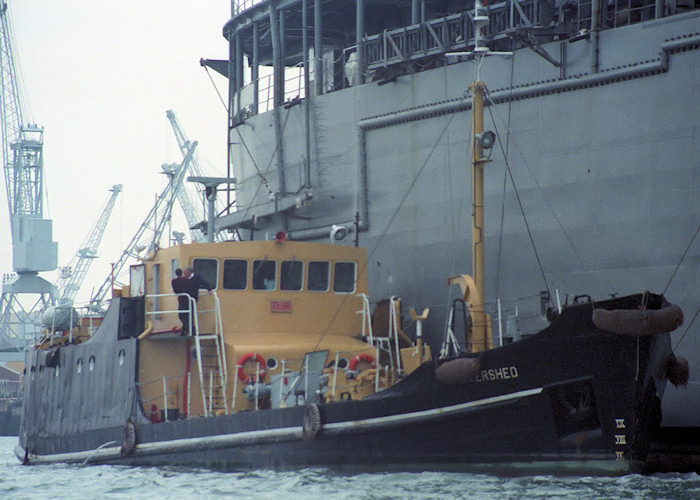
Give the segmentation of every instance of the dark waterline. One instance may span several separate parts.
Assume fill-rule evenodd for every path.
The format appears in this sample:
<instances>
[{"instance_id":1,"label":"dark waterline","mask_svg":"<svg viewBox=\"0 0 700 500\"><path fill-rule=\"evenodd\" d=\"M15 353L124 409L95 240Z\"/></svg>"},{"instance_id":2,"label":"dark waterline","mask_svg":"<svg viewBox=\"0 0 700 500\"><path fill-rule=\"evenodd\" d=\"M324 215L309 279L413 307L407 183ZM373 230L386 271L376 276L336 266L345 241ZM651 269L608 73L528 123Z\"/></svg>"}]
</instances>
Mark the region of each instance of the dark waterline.
<instances>
[{"instance_id":1,"label":"dark waterline","mask_svg":"<svg viewBox=\"0 0 700 500\"><path fill-rule=\"evenodd\" d=\"M195 468L171 467L144 467L72 465L22 466L14 455L15 437L0 437L0 498L257 498L392 499L397 498L540 499L563 498L589 499L612 498L657 499L700 499L700 477L696 474L630 475L621 477L554 475L513 475L498 469L478 473L456 470L423 471L413 468L409 470L380 470L312 468L290 471L274 471L268 470L224 473Z\"/></svg>"}]
</instances>

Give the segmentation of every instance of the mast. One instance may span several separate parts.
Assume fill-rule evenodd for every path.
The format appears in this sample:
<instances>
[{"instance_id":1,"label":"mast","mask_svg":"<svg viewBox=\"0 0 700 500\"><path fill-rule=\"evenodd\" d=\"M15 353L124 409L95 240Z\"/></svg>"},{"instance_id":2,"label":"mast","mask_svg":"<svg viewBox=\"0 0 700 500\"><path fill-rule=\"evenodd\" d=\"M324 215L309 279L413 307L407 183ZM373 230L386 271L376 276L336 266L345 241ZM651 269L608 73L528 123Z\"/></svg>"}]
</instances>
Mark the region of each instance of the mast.
<instances>
[{"instance_id":1,"label":"mast","mask_svg":"<svg viewBox=\"0 0 700 500\"><path fill-rule=\"evenodd\" d=\"M484 164L488 161L484 156L480 138L483 138L483 112L485 84L477 80L470 85L470 91L472 95L472 252L472 270L475 288L470 306L470 313L472 320L472 334L471 342L473 351L479 351L491 348L492 344L490 321L485 311L484 248Z\"/></svg>"},{"instance_id":2,"label":"mast","mask_svg":"<svg viewBox=\"0 0 700 500\"><path fill-rule=\"evenodd\" d=\"M490 315L486 314L485 305L484 227L484 165L490 160L484 156L484 150L490 149L495 144L495 136L493 132L483 130L483 114L486 86L480 79L480 66L487 55L513 56L510 52L493 52L485 44L485 31L490 22L481 0L476 0L473 20L475 36L473 50L468 54L474 57L476 69L476 78L469 87L472 98L471 157L472 173L472 276L459 275L448 278L448 284L458 284L463 292L463 299L469 309L472 325L467 341L468 352L479 352L493 347Z\"/></svg>"}]
</instances>

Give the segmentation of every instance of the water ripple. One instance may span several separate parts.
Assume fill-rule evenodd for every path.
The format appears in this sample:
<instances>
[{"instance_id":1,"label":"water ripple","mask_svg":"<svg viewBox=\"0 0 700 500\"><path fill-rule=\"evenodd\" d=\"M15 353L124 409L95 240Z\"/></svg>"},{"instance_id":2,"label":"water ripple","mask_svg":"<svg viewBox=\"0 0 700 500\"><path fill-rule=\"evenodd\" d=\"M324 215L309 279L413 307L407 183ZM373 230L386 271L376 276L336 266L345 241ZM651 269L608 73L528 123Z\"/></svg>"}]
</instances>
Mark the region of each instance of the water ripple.
<instances>
[{"instance_id":1,"label":"water ripple","mask_svg":"<svg viewBox=\"0 0 700 500\"><path fill-rule=\"evenodd\" d=\"M17 438L0 438L0 498L7 498L129 498L179 498L206 499L223 498L292 500L313 498L334 499L497 499L501 500L530 499L652 499L687 500L700 498L700 477L696 474L661 474L649 476L631 475L619 477L557 476L542 475L511 477L479 473L427 471L367 471L347 469L311 468L289 471L262 470L245 472L219 472L196 468L170 467L146 467L70 465L22 466L12 453Z\"/></svg>"}]
</instances>

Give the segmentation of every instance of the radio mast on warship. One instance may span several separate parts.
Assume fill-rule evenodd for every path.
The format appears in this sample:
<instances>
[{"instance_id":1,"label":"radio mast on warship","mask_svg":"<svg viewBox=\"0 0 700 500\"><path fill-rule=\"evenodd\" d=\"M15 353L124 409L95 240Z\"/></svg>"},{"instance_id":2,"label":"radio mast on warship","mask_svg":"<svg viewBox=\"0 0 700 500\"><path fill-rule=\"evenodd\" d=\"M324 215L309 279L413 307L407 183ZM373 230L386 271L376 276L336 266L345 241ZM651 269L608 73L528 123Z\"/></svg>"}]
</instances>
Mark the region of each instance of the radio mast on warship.
<instances>
[{"instance_id":1,"label":"radio mast on warship","mask_svg":"<svg viewBox=\"0 0 700 500\"><path fill-rule=\"evenodd\" d=\"M42 328L37 314L55 301L56 286L39 276L39 272L57 270L57 244L52 238L52 220L43 218L43 128L27 122L22 108L11 43L7 1L0 1L0 61L2 149L5 180L12 238L14 275L3 282L0 309L0 350L21 350Z\"/></svg>"}]
</instances>

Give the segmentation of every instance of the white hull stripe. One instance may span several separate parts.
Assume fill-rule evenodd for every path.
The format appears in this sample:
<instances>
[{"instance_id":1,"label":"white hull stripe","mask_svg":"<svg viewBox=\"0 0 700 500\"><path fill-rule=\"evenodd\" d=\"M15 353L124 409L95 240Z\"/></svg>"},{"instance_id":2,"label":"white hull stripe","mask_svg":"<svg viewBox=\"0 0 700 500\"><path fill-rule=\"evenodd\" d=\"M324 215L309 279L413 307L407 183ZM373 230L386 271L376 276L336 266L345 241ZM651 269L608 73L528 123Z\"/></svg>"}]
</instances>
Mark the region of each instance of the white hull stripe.
<instances>
[{"instance_id":1,"label":"white hull stripe","mask_svg":"<svg viewBox=\"0 0 700 500\"><path fill-rule=\"evenodd\" d=\"M474 408L495 404L515 399L536 395L542 392L543 387L522 391L444 407L413 412L346 422L330 423L322 425L320 432L325 435L355 431L365 431L398 424L406 424L452 416Z\"/></svg>"},{"instance_id":2,"label":"white hull stripe","mask_svg":"<svg viewBox=\"0 0 700 500\"><path fill-rule=\"evenodd\" d=\"M229 434L172 440L138 444L130 456L146 456L203 451L233 447L299 440L302 440L302 426L243 432ZM413 423L455 415L475 408L540 394L544 388L541 387L440 408L367 419L326 424L321 427L320 434L328 435L376 430L388 426ZM36 455L29 452L28 463L78 463L101 462L120 459L121 446L104 446L95 450L47 455ZM15 448L15 454L22 462L25 458L25 451L18 444Z\"/></svg>"}]
</instances>

